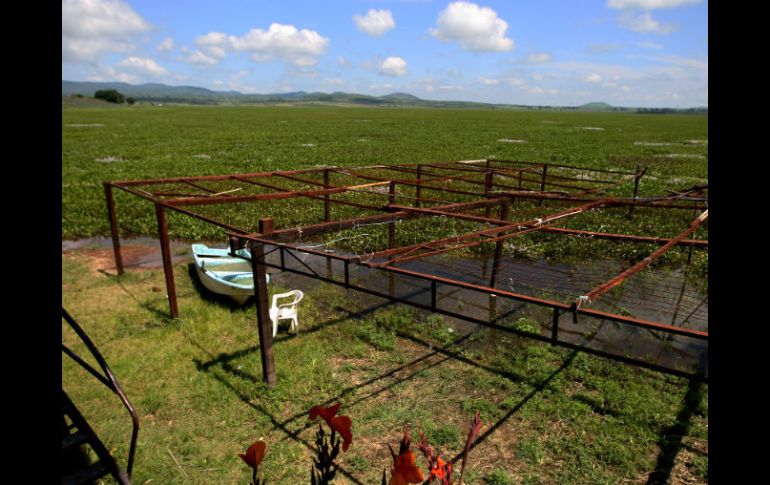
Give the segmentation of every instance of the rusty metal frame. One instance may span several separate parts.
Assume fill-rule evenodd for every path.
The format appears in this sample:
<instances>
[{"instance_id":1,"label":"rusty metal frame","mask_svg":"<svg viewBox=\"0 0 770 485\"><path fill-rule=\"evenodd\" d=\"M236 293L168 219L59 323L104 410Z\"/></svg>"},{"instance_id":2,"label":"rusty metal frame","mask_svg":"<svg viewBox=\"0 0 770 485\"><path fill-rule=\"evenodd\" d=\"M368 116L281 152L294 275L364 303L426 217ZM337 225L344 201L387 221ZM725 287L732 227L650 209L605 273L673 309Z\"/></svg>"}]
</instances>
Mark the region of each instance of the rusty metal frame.
<instances>
[{"instance_id":1,"label":"rusty metal frame","mask_svg":"<svg viewBox=\"0 0 770 485\"><path fill-rule=\"evenodd\" d=\"M171 317L178 317L178 311L169 247L166 211L171 210L226 229L233 248L251 247L256 256L266 244L281 251L281 269L291 271L283 264L285 251L297 251L344 263L345 277L341 282L313 273L308 276L441 313L435 304L437 285L446 285L551 308L554 312L551 338L527 335L559 345L571 346L558 339L559 317L565 313L612 321L707 341L708 333L588 308L589 303L646 266L674 246L680 245L692 248L708 248L708 240L685 239L696 230L705 217L674 238L584 231L556 226L562 219L585 211L610 207L628 207L628 218L638 208L705 210L707 216L707 186L661 196L642 198L638 196L639 182L648 169L637 166L635 171L610 170L510 160L468 160L470 161L340 167L330 166L310 169L273 171L238 174L104 182L104 187L118 275L124 273L113 190L118 189L154 203L156 211ZM643 261L588 292L576 302L565 302L536 298L495 287L495 276L486 287L401 268L397 264L488 243L495 243L494 275L498 274L502 241L534 231L560 236L571 236L661 244L660 248ZM274 228L271 218L261 218L258 232L252 227L241 227L195 211L200 206L311 198L324 204L323 220L312 224ZM374 223L389 224L388 248L368 255L342 256L313 250L295 242L299 239L330 233ZM351 285L348 277L351 264L430 281L433 305L420 305L366 288ZM468 221L491 227L448 238L406 246L395 246L395 221L436 216ZM553 212L541 207L545 214L535 219L518 222L508 220L508 207L518 199L530 199L562 206ZM332 208L337 205L353 207L371 212L347 219L332 218ZM257 278L256 271L271 264L254 260L256 293L259 297L258 308L268 303L262 301L264 278ZM615 188L633 183L633 197L623 198L600 195ZM345 194L366 196L366 203L334 198ZM495 324L460 315L450 315L494 328ZM243 184L267 191L256 193L243 192ZM518 187L502 184L500 179L518 179ZM306 185L288 189L274 180ZM440 193L443 198L422 197L425 190ZM388 178L377 174L384 171L398 172L398 178ZM490 217L492 207L500 207L500 218ZM348 178L347 183L333 182L331 176ZM169 184L187 187L184 191L168 189ZM274 383L274 365L271 374L264 374L269 383ZM212 189L211 183L220 183L225 190ZM272 338L263 338L269 346L272 354ZM479 209L486 211L483 216L470 212ZM467 185L478 186L480 190L469 190ZM638 360L637 365L656 367ZM257 311L261 329L262 312ZM565 190L545 190L550 186ZM661 369L675 374L680 371ZM455 195L465 198L459 202Z\"/></svg>"}]
</instances>

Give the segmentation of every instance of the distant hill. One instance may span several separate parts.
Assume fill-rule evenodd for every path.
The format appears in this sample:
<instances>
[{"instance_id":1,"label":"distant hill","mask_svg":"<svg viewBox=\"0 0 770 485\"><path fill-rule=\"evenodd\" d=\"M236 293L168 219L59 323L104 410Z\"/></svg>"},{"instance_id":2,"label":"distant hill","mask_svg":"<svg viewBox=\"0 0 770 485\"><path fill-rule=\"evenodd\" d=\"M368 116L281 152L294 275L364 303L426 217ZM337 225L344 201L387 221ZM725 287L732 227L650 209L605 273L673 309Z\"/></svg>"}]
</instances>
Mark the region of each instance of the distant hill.
<instances>
[{"instance_id":1,"label":"distant hill","mask_svg":"<svg viewBox=\"0 0 770 485\"><path fill-rule=\"evenodd\" d=\"M592 102L577 107L576 109L580 110L599 111L609 111L614 109L614 107L607 103L603 102Z\"/></svg>"},{"instance_id":2,"label":"distant hill","mask_svg":"<svg viewBox=\"0 0 770 485\"><path fill-rule=\"evenodd\" d=\"M463 101L448 101L426 100L408 93L400 92L379 96L340 92L327 93L317 92L310 93L303 91L284 93L258 94L245 94L235 91L218 91L192 86L173 86L157 83L149 83L136 85L120 82L76 82L62 80L62 97L78 95L92 97L96 91L113 89L140 102L199 104L259 104L292 103L319 104L339 104L369 106L393 106L445 108L480 108L556 110L618 111L653 113L707 113L709 108L693 108L684 110L665 108L635 108L615 107L603 102L593 102L576 107L497 104Z\"/></svg>"}]
</instances>

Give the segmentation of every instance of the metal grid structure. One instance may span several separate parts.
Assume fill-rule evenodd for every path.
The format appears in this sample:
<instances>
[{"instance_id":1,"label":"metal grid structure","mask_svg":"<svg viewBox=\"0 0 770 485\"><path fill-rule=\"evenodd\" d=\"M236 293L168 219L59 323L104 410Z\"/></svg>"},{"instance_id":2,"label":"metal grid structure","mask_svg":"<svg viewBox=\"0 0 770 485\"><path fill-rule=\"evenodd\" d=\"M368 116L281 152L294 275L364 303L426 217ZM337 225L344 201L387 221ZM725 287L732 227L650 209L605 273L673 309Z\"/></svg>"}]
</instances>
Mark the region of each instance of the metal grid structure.
<instances>
[{"instance_id":1,"label":"metal grid structure","mask_svg":"<svg viewBox=\"0 0 770 485\"><path fill-rule=\"evenodd\" d=\"M453 162L345 167L324 167L299 170L109 182L104 183L118 275L124 272L113 189L119 189L152 202L155 206L171 316L176 318L178 311L165 212L171 210L222 228L229 238L231 253L251 260L254 274L257 315L264 376L269 384L276 383L264 275L267 267L298 274L488 327L687 377L707 380L707 359L695 370L655 364L624 352L591 345L590 338L607 333L604 324L611 321L633 332L650 332L671 348L696 347L707 356L708 326L707 300L685 296L686 274L679 274L674 284L662 285L649 273L657 260L676 251L686 251L688 266L693 251L707 250L708 240L696 236L708 217L708 186L696 186L654 197L639 198L639 184L647 169L634 171L593 169L565 165L486 159ZM576 237L589 244L637 245L647 256L624 268L606 264L584 270L580 277L566 284L564 274L575 270L549 266L524 263L503 252L525 236L555 240ZM659 211L666 211L666 219L686 221L671 234L629 234L569 227L582 218L622 221ZM627 310L619 289L628 281L643 281L646 307L659 307L660 294L665 294L673 309L651 318L639 318ZM550 327L541 332L523 331L505 319L523 305L534 306L550 314ZM463 271L457 254L483 258L481 267ZM571 324L559 324L563 315L571 315ZM681 292L672 290L681 281ZM562 279L552 284L547 278Z\"/></svg>"}]
</instances>

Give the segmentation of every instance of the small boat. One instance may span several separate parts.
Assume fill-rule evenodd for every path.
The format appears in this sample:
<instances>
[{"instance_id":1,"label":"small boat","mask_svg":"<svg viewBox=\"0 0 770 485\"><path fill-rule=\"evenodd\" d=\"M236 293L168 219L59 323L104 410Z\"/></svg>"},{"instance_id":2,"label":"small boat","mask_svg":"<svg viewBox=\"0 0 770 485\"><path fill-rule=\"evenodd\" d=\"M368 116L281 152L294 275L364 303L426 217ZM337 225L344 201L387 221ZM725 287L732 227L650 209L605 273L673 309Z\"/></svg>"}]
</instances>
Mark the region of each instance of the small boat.
<instances>
[{"instance_id":1,"label":"small boat","mask_svg":"<svg viewBox=\"0 0 770 485\"><path fill-rule=\"evenodd\" d=\"M215 293L226 295L242 306L254 293L253 273L250 260L231 256L229 249L210 248L203 244L192 244L192 251L196 270L202 284L209 290ZM250 259L250 253L245 249L240 249L237 253ZM270 279L269 274L266 274L266 282L269 283Z\"/></svg>"}]
</instances>

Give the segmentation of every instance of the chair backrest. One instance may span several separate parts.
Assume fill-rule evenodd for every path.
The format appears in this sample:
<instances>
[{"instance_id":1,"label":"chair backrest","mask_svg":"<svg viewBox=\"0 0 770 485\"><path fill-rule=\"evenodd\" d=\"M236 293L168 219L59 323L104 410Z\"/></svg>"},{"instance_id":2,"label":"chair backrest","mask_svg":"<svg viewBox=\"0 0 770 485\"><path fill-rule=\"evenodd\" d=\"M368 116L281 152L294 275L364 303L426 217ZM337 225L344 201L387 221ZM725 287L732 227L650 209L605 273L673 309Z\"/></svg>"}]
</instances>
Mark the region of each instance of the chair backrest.
<instances>
[{"instance_id":1,"label":"chair backrest","mask_svg":"<svg viewBox=\"0 0 770 485\"><path fill-rule=\"evenodd\" d=\"M287 307L290 306L295 308L304 296L303 292L299 290L292 290L285 293L273 295L273 306ZM291 302L283 303L279 303L277 300L290 297L294 297Z\"/></svg>"},{"instance_id":2,"label":"chair backrest","mask_svg":"<svg viewBox=\"0 0 770 485\"><path fill-rule=\"evenodd\" d=\"M296 306L302 299L304 297L304 293L302 291L298 290L292 290L292 291L288 293L292 293L294 295L294 299L291 303L292 306Z\"/></svg>"}]
</instances>

